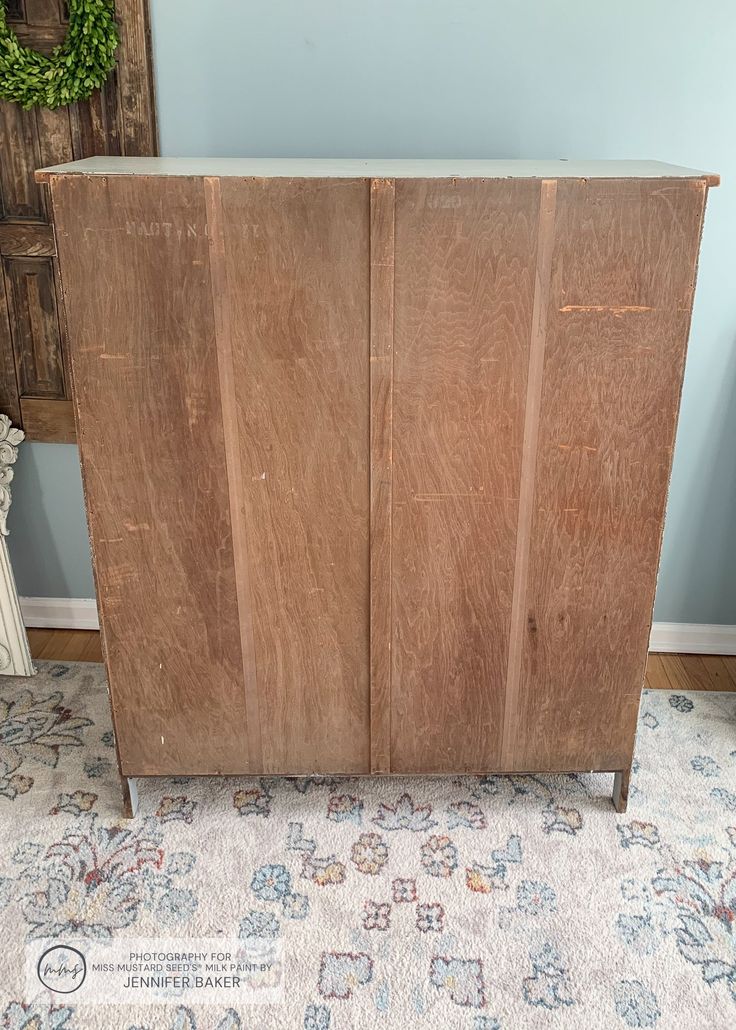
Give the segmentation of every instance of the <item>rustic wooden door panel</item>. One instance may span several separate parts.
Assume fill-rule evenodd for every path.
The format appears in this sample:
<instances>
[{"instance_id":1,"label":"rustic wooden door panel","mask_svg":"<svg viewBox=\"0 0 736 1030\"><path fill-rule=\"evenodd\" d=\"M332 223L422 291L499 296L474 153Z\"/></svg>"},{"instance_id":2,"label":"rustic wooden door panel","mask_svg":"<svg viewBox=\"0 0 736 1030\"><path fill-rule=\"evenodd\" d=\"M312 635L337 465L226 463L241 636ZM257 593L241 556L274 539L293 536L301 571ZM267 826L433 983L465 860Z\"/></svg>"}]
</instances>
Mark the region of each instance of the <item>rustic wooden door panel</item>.
<instances>
[{"instance_id":1,"label":"rustic wooden door panel","mask_svg":"<svg viewBox=\"0 0 736 1030\"><path fill-rule=\"evenodd\" d=\"M540 186L533 181L405 180L396 183L395 293L393 378L392 673L391 689L392 771L436 772L492 769L499 765L513 576L526 383L534 290Z\"/></svg>"},{"instance_id":2,"label":"rustic wooden door panel","mask_svg":"<svg viewBox=\"0 0 736 1030\"><path fill-rule=\"evenodd\" d=\"M11 325L9 314L9 304L4 276L0 273L0 410L8 416L15 425L19 425L20 417L20 411Z\"/></svg>"},{"instance_id":3,"label":"rustic wooden door panel","mask_svg":"<svg viewBox=\"0 0 736 1030\"><path fill-rule=\"evenodd\" d=\"M369 772L368 562L369 354L368 229L369 189L366 180L212 180L210 227L223 238L223 272L216 291L228 308L222 317L231 339L235 423L227 427L237 438L253 629L255 666L265 772Z\"/></svg>"},{"instance_id":4,"label":"rustic wooden door panel","mask_svg":"<svg viewBox=\"0 0 736 1030\"><path fill-rule=\"evenodd\" d=\"M3 270L9 295L9 310L20 396L47 397L59 397L64 395L65 388L61 338L57 308L55 271L52 259L47 257L19 257L3 259Z\"/></svg>"},{"instance_id":5,"label":"rustic wooden door panel","mask_svg":"<svg viewBox=\"0 0 736 1030\"><path fill-rule=\"evenodd\" d=\"M0 222L0 252L6 257L50 257L55 255L56 251L52 225L32 222Z\"/></svg>"},{"instance_id":6,"label":"rustic wooden door panel","mask_svg":"<svg viewBox=\"0 0 736 1030\"><path fill-rule=\"evenodd\" d=\"M65 356L67 345L62 307L55 283L58 279L51 214L43 187L34 181L36 168L97 154L153 154L156 150L156 130L153 97L147 0L115 0L120 34L116 65L103 86L86 101L50 111L39 107L24 112L19 105L0 101L0 258L5 275L0 295L0 409L24 428L27 439L54 442L74 441L75 434ZM6 8L9 22L23 44L47 52L63 40L68 28L68 9L64 0L18 0ZM31 276L29 262L21 260L42 257L53 258Z\"/></svg>"},{"instance_id":7,"label":"rustic wooden door panel","mask_svg":"<svg viewBox=\"0 0 736 1030\"><path fill-rule=\"evenodd\" d=\"M68 8L64 0L20 0L11 7L13 17L17 17L35 28L48 30L43 38L45 43L57 43L64 37L64 31L60 26L68 20Z\"/></svg>"},{"instance_id":8,"label":"rustic wooden door panel","mask_svg":"<svg viewBox=\"0 0 736 1030\"><path fill-rule=\"evenodd\" d=\"M158 182L111 177L107 182L101 179L58 179L53 184L59 252L68 274L65 285L76 402L82 414L79 437L117 737L124 774L243 773L250 769L239 615L235 578L204 196L200 180L170 179L163 195Z\"/></svg>"},{"instance_id":9,"label":"rustic wooden door panel","mask_svg":"<svg viewBox=\"0 0 736 1030\"><path fill-rule=\"evenodd\" d=\"M24 0L5 0L5 6L7 18L14 21L16 20L21 21L24 17Z\"/></svg>"},{"instance_id":10,"label":"rustic wooden door panel","mask_svg":"<svg viewBox=\"0 0 736 1030\"><path fill-rule=\"evenodd\" d=\"M705 183L595 181L558 183L541 405L519 683L510 683L507 701L508 741L503 766L512 769L626 769L631 762L640 691L642 687L705 196Z\"/></svg>"},{"instance_id":11,"label":"rustic wooden door panel","mask_svg":"<svg viewBox=\"0 0 736 1030\"><path fill-rule=\"evenodd\" d=\"M5 102L0 104L0 135L3 159L0 163L0 192L2 200L2 219L46 221L47 214L43 187L34 181L33 172L41 163L41 154L38 140L35 110L25 111L18 105Z\"/></svg>"}]
</instances>

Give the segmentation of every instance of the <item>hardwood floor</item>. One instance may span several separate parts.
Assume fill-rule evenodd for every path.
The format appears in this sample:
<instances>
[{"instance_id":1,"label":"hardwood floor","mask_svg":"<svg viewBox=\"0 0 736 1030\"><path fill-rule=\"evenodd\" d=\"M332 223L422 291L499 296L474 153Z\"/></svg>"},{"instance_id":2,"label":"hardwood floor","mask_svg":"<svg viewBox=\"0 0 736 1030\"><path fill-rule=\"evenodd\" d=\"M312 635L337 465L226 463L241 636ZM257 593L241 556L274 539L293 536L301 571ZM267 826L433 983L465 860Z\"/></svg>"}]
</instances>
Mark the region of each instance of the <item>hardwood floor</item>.
<instances>
[{"instance_id":1,"label":"hardwood floor","mask_svg":"<svg viewBox=\"0 0 736 1030\"><path fill-rule=\"evenodd\" d=\"M100 633L95 631L52 629L28 629L28 637L32 658L42 660L102 662Z\"/></svg>"},{"instance_id":2,"label":"hardwood floor","mask_svg":"<svg viewBox=\"0 0 736 1030\"><path fill-rule=\"evenodd\" d=\"M650 654L648 662L645 686L650 688L676 691L699 690L736 691L736 656L655 654ZM32 657L42 660L102 662L100 632L92 631L50 629L29 629L28 634Z\"/></svg>"},{"instance_id":3,"label":"hardwood floor","mask_svg":"<svg viewBox=\"0 0 736 1030\"><path fill-rule=\"evenodd\" d=\"M646 686L653 689L663 689L679 691L696 690L736 691L736 656L656 654L650 654L647 667Z\"/></svg>"}]
</instances>

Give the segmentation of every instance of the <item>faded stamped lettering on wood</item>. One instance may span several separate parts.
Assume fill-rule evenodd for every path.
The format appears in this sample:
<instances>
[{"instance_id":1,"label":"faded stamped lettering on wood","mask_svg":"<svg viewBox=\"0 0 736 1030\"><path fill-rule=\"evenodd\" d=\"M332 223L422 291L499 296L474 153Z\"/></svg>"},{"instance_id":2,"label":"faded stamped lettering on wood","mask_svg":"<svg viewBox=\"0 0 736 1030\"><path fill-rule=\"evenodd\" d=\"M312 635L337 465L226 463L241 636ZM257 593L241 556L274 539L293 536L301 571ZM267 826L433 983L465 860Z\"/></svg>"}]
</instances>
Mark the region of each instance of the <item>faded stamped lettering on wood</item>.
<instances>
[{"instance_id":1,"label":"faded stamped lettering on wood","mask_svg":"<svg viewBox=\"0 0 736 1030\"><path fill-rule=\"evenodd\" d=\"M209 260L207 237L173 241L164 253L157 239L127 235L124 224L142 209L161 209L156 184L123 177L109 180L63 178L52 181L59 249L64 269L81 455L115 725L123 772L127 775L250 772L238 611ZM166 207L173 220L205 222L205 199L201 181L181 178L167 184Z\"/></svg>"}]
</instances>

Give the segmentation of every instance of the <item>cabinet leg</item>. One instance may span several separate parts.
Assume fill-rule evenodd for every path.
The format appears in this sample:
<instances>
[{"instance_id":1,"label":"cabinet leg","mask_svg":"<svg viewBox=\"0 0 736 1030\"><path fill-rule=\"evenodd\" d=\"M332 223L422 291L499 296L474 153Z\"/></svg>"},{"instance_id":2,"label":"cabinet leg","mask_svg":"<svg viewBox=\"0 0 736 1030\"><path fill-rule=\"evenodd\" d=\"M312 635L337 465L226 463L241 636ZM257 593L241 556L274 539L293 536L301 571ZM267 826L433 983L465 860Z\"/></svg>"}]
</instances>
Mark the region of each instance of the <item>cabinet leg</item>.
<instances>
[{"instance_id":1,"label":"cabinet leg","mask_svg":"<svg viewBox=\"0 0 736 1030\"><path fill-rule=\"evenodd\" d=\"M122 777L123 804L124 814L125 818L131 819L135 817L138 806L138 795L137 784L135 778Z\"/></svg>"},{"instance_id":2,"label":"cabinet leg","mask_svg":"<svg viewBox=\"0 0 736 1030\"><path fill-rule=\"evenodd\" d=\"M613 803L617 812L622 813L626 811L627 807L629 787L631 771L631 766L626 769L618 771L614 773L613 798Z\"/></svg>"}]
</instances>

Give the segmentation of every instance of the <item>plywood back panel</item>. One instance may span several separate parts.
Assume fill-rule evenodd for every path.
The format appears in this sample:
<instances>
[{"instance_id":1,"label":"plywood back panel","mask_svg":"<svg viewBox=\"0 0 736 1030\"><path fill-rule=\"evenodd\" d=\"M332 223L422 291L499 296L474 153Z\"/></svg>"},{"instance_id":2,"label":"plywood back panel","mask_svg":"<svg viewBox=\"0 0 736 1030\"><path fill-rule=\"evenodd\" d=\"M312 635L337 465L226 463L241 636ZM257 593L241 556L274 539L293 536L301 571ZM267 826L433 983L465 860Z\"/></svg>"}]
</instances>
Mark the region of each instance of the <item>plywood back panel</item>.
<instances>
[{"instance_id":1,"label":"plywood back panel","mask_svg":"<svg viewBox=\"0 0 736 1030\"><path fill-rule=\"evenodd\" d=\"M228 303L233 367L233 391L244 520L243 531L248 560L258 698L263 740L263 767L266 772L369 772L369 576L368 572L369 416L369 313L368 240L369 187L366 180L256 180L218 179L226 275L218 287Z\"/></svg>"},{"instance_id":2,"label":"plywood back panel","mask_svg":"<svg viewBox=\"0 0 736 1030\"><path fill-rule=\"evenodd\" d=\"M513 579L527 375L535 281L540 185L535 181L405 180L396 183L394 356L393 361L392 646L392 771L430 772L480 770L498 767Z\"/></svg>"},{"instance_id":3,"label":"plywood back panel","mask_svg":"<svg viewBox=\"0 0 736 1030\"><path fill-rule=\"evenodd\" d=\"M533 478L533 505L524 600L519 679L507 684L505 769L626 769L631 761L639 699L644 672L705 198L705 183L598 181L558 183L537 453L525 475Z\"/></svg>"},{"instance_id":4,"label":"plywood back panel","mask_svg":"<svg viewBox=\"0 0 736 1030\"><path fill-rule=\"evenodd\" d=\"M126 179L55 179L52 185L69 325L80 446L117 740L123 774L244 772L250 768L244 685L206 224L205 201L201 180L171 179L162 191L158 182Z\"/></svg>"},{"instance_id":5,"label":"plywood back panel","mask_svg":"<svg viewBox=\"0 0 736 1030\"><path fill-rule=\"evenodd\" d=\"M123 773L425 773L629 769L646 653L707 179L279 178L50 174L64 277L82 458L116 728ZM34 237L30 273L48 258L42 236Z\"/></svg>"}]
</instances>

